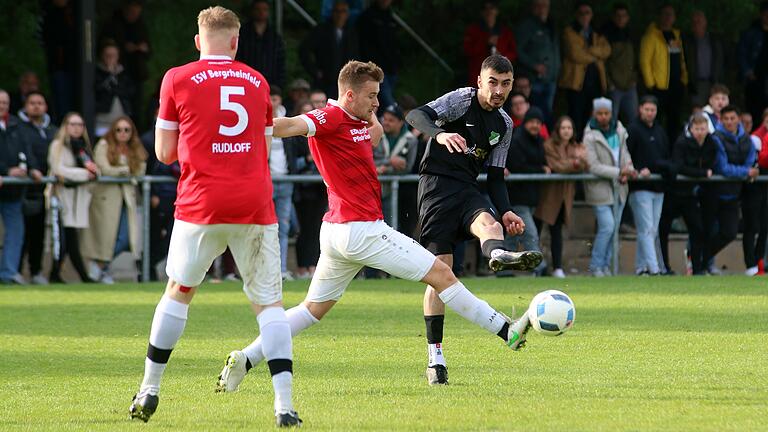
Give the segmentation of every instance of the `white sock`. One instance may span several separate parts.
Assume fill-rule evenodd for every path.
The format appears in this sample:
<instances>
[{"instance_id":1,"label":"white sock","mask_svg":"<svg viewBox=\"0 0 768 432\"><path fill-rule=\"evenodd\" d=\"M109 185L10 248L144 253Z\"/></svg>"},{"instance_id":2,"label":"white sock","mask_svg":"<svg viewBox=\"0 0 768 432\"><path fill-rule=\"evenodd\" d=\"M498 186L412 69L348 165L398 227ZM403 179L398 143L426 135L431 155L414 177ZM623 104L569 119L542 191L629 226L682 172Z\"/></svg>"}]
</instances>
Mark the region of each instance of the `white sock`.
<instances>
[{"instance_id":1,"label":"white sock","mask_svg":"<svg viewBox=\"0 0 768 432\"><path fill-rule=\"evenodd\" d=\"M151 327L148 352L148 356L145 360L145 372L140 391L148 390L155 395L159 393L161 379L167 364L167 357L181 336L187 320L189 305L178 302L164 295L161 299L156 308ZM149 359L150 353L155 353L154 349L166 351L165 355L160 354L160 358Z\"/></svg>"},{"instance_id":2,"label":"white sock","mask_svg":"<svg viewBox=\"0 0 768 432\"><path fill-rule=\"evenodd\" d=\"M285 311L291 330L291 337L295 336L305 329L319 322L309 311L304 304L300 304ZM261 335L248 346L242 350L248 358L253 368L264 359Z\"/></svg>"},{"instance_id":3,"label":"white sock","mask_svg":"<svg viewBox=\"0 0 768 432\"><path fill-rule=\"evenodd\" d=\"M148 358L145 358L145 371L143 380L140 388L140 392L147 390L152 394L157 395L159 392L161 379L168 363L156 363Z\"/></svg>"},{"instance_id":4,"label":"white sock","mask_svg":"<svg viewBox=\"0 0 768 432\"><path fill-rule=\"evenodd\" d=\"M259 324L262 341L262 349L270 367L275 395L275 413L285 413L293 410L292 401L292 350L291 329L285 311L280 307L270 307L262 311L257 318Z\"/></svg>"},{"instance_id":5,"label":"white sock","mask_svg":"<svg viewBox=\"0 0 768 432\"><path fill-rule=\"evenodd\" d=\"M502 249L493 249L490 254L490 258L495 258L499 255L504 253L507 252L506 250Z\"/></svg>"},{"instance_id":6,"label":"white sock","mask_svg":"<svg viewBox=\"0 0 768 432\"><path fill-rule=\"evenodd\" d=\"M439 294L440 299L453 310L466 319L482 327L493 334L497 334L506 322L503 316L498 312L488 305L488 303L476 297L458 280L454 285L450 286Z\"/></svg>"},{"instance_id":7,"label":"white sock","mask_svg":"<svg viewBox=\"0 0 768 432\"><path fill-rule=\"evenodd\" d=\"M440 365L447 366L446 361L443 355L443 348L441 342L436 344L428 344L428 368L439 364Z\"/></svg>"},{"instance_id":8,"label":"white sock","mask_svg":"<svg viewBox=\"0 0 768 432\"><path fill-rule=\"evenodd\" d=\"M292 372L282 372L272 376L273 387L275 395L274 408L276 414L284 414L293 411L292 400Z\"/></svg>"}]
</instances>

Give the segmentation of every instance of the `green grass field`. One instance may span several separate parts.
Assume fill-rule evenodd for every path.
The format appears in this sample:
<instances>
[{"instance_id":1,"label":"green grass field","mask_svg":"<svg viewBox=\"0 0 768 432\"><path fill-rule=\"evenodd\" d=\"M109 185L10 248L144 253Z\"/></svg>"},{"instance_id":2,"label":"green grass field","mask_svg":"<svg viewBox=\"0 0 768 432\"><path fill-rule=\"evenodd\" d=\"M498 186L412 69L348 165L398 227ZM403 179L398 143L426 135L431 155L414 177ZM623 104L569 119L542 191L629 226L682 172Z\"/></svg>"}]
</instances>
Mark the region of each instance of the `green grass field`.
<instances>
[{"instance_id":1,"label":"green grass field","mask_svg":"<svg viewBox=\"0 0 768 432\"><path fill-rule=\"evenodd\" d=\"M442 430L599 431L765 430L768 411L768 280L739 277L683 278L625 278L598 279L466 279L466 286L501 310L522 309L536 292L550 287L568 291L578 308L575 329L560 338L530 334L527 348L517 353L507 349L501 340L448 312L445 343L450 373L450 386L430 389L423 376L426 358L420 284L397 281L354 281L341 303L323 321L294 340L296 406L309 430ZM159 410L148 424L127 420L127 409L141 379L150 320L162 290L161 285L123 285L105 286L0 287L0 383L3 414L0 418L0 430L135 431L162 430L264 430L273 427L271 384L265 364L252 369L237 394L214 394L213 386L227 353L251 342L258 329L237 284L205 285L193 304L184 336L174 352L164 379ZM294 305L303 298L307 282L286 283L286 304Z\"/></svg>"}]
</instances>

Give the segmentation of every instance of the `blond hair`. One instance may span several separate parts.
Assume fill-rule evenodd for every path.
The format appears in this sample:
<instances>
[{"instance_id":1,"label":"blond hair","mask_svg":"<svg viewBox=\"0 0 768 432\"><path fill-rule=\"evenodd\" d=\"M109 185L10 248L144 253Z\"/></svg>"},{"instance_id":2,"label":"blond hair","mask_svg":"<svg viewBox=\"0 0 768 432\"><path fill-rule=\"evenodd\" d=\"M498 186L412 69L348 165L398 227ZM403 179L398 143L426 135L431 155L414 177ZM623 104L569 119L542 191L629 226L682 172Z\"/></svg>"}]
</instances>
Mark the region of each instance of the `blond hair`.
<instances>
[{"instance_id":1,"label":"blond hair","mask_svg":"<svg viewBox=\"0 0 768 432\"><path fill-rule=\"evenodd\" d=\"M364 84L369 81L382 82L384 78L384 73L381 68L372 62L364 62L352 60L344 65L339 74L338 81L338 85L340 89L351 89L356 91Z\"/></svg>"},{"instance_id":2,"label":"blond hair","mask_svg":"<svg viewBox=\"0 0 768 432\"><path fill-rule=\"evenodd\" d=\"M237 15L232 11L220 6L214 6L202 10L198 16L198 26L200 30L204 29L210 32L227 31L231 31L235 33L239 32L240 26L240 21Z\"/></svg>"}]
</instances>

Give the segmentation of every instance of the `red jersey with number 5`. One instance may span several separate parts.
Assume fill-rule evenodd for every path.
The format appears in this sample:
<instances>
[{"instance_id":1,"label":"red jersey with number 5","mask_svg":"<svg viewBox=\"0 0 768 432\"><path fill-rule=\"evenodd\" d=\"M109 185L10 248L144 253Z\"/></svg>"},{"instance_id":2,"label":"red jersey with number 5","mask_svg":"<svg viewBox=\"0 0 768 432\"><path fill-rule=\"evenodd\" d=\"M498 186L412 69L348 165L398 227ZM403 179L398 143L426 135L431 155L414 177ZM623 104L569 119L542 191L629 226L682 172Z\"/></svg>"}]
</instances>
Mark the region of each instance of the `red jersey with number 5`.
<instances>
[{"instance_id":1,"label":"red jersey with number 5","mask_svg":"<svg viewBox=\"0 0 768 432\"><path fill-rule=\"evenodd\" d=\"M163 79L160 94L160 104L156 128L179 131L178 152L181 174L178 185L175 215L176 219L195 224L277 224L272 197L272 185L268 165L265 135L272 135L272 109L269 93L269 85L261 74L248 66L224 56L201 56L201 60L168 70Z\"/></svg>"},{"instance_id":2,"label":"red jersey with number 5","mask_svg":"<svg viewBox=\"0 0 768 432\"><path fill-rule=\"evenodd\" d=\"M370 136L366 122L348 113L335 102L331 100L325 108L313 110L301 117L308 125L309 148L328 189L328 211L322 220L333 223L342 223L356 221L374 221L383 219L381 187L373 160L373 150Z\"/></svg>"}]
</instances>

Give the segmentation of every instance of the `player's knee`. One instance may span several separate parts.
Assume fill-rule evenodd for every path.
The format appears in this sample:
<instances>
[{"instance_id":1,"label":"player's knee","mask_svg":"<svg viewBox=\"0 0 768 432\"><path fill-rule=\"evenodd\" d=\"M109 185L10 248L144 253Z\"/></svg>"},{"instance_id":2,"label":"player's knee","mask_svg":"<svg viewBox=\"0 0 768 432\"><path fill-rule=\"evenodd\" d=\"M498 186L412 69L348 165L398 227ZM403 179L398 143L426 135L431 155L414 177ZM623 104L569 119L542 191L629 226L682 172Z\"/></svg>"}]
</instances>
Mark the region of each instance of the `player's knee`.
<instances>
[{"instance_id":1,"label":"player's knee","mask_svg":"<svg viewBox=\"0 0 768 432\"><path fill-rule=\"evenodd\" d=\"M336 301L314 302L306 300L303 303L304 305L313 317L318 320L321 320L328 311L335 305Z\"/></svg>"},{"instance_id":2,"label":"player's knee","mask_svg":"<svg viewBox=\"0 0 768 432\"><path fill-rule=\"evenodd\" d=\"M197 287L184 286L177 282L170 279L166 287L165 295L174 300L184 304L189 304L194 296Z\"/></svg>"},{"instance_id":3,"label":"player's knee","mask_svg":"<svg viewBox=\"0 0 768 432\"><path fill-rule=\"evenodd\" d=\"M435 260L433 265L427 275L421 280L431 286L439 293L444 289L456 283L458 280L455 276L450 266L439 260Z\"/></svg>"}]
</instances>

